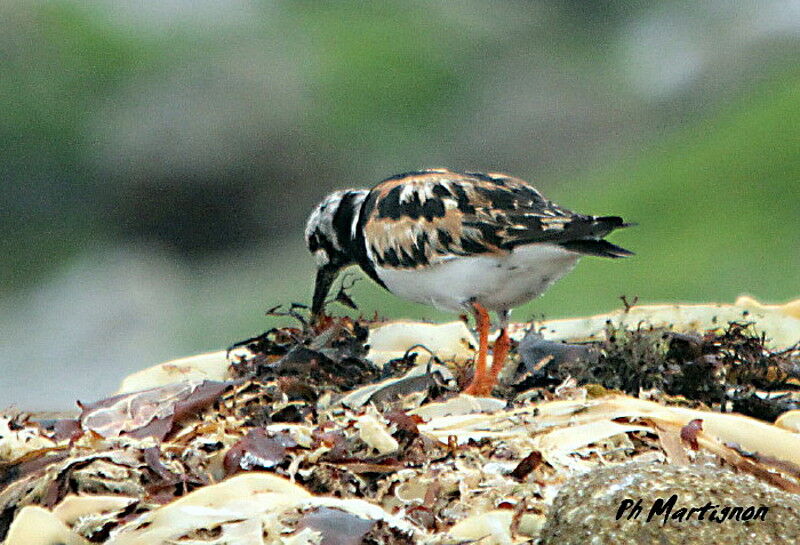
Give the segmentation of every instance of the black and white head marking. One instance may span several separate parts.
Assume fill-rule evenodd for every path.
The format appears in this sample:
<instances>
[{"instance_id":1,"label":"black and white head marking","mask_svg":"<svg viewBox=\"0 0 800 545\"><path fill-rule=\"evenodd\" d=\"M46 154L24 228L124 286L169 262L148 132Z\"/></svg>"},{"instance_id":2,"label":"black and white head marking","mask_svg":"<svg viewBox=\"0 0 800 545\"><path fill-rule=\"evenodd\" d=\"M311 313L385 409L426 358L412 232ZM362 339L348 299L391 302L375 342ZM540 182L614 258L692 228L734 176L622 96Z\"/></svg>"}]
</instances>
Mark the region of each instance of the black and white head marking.
<instances>
[{"instance_id":1,"label":"black and white head marking","mask_svg":"<svg viewBox=\"0 0 800 545\"><path fill-rule=\"evenodd\" d=\"M335 265L344 266L353 262L352 254L349 250L353 239L353 227L358 222L359 211L368 191L355 189L349 189L334 192L327 196L312 212L307 221L305 232L305 239L309 250L314 256L318 267L329 265Z\"/></svg>"},{"instance_id":2,"label":"black and white head marking","mask_svg":"<svg viewBox=\"0 0 800 545\"><path fill-rule=\"evenodd\" d=\"M350 189L331 193L313 210L306 224L305 237L308 249L314 255L318 270L312 306L312 314L319 314L322 310L325 298L339 270L356 262L353 251L354 227L358 221L360 208L368 193L367 190Z\"/></svg>"}]
</instances>

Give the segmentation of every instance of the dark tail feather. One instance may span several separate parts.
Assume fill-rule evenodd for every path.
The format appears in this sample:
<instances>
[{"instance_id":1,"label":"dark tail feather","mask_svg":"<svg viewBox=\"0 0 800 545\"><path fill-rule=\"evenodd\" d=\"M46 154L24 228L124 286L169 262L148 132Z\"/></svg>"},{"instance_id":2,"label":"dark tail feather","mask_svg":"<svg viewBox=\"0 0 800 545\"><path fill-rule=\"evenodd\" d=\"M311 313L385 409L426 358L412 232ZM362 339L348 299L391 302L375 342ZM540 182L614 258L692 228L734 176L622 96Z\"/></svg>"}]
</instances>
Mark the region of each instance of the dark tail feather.
<instances>
[{"instance_id":1,"label":"dark tail feather","mask_svg":"<svg viewBox=\"0 0 800 545\"><path fill-rule=\"evenodd\" d=\"M622 227L626 225L624 221L621 217L617 216L594 216L593 219L596 222L606 224L610 228L618 228Z\"/></svg>"},{"instance_id":2,"label":"dark tail feather","mask_svg":"<svg viewBox=\"0 0 800 545\"><path fill-rule=\"evenodd\" d=\"M613 258L618 258L632 256L634 253L621 247L604 240L583 239L564 242L560 244L564 248L581 254ZM625 227L625 224L620 225Z\"/></svg>"},{"instance_id":3,"label":"dark tail feather","mask_svg":"<svg viewBox=\"0 0 800 545\"><path fill-rule=\"evenodd\" d=\"M617 216L595 216L593 219L596 224L602 225L610 230L619 228L623 228L632 226L636 226L637 224L633 222L625 222L621 217Z\"/></svg>"},{"instance_id":4,"label":"dark tail feather","mask_svg":"<svg viewBox=\"0 0 800 545\"><path fill-rule=\"evenodd\" d=\"M599 239L604 237L616 229L627 227L634 224L626 223L620 216L590 216L578 221L568 223L563 233L566 238L582 240L585 239Z\"/></svg>"}]
</instances>

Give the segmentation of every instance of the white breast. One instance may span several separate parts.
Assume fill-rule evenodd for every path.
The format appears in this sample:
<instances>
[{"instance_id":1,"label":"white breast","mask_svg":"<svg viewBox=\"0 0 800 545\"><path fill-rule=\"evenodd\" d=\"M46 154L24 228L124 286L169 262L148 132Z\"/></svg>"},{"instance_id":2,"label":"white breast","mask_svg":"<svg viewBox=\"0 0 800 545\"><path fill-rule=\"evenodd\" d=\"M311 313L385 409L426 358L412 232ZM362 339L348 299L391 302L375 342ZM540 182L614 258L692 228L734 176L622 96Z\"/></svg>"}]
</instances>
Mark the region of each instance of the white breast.
<instances>
[{"instance_id":1,"label":"white breast","mask_svg":"<svg viewBox=\"0 0 800 545\"><path fill-rule=\"evenodd\" d=\"M571 270L580 258L579 254L551 244L531 244L518 247L506 255L492 256L454 257L422 269L394 269L377 267L376 272L385 285L396 295L417 302L456 312L464 310L468 302L475 301L494 311L511 309L540 295L554 282Z\"/></svg>"}]
</instances>

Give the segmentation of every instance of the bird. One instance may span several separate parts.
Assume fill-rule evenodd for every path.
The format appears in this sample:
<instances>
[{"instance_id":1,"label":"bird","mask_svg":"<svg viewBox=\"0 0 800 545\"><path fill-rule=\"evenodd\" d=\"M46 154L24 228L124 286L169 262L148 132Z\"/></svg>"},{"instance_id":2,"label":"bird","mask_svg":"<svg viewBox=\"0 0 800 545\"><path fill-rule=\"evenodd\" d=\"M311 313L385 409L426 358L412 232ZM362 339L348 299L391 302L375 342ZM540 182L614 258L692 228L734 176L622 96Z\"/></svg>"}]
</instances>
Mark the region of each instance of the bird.
<instances>
[{"instance_id":1,"label":"bird","mask_svg":"<svg viewBox=\"0 0 800 545\"><path fill-rule=\"evenodd\" d=\"M473 379L463 392L476 396L490 396L511 346L507 328L511 309L541 295L547 288L570 271L582 256L621 258L634 254L603 239L614 230L631 225L618 216L593 216L576 213L554 204L524 180L498 172L463 172L441 168L432 168L390 176L370 189L344 189L329 194L313 209L306 223L305 241L318 266L310 314L317 320L324 312L325 300L340 270L356 264L375 282L396 296L461 314L473 314L479 339ZM487 367L490 321L489 311L497 314L500 332L494 343L491 369Z\"/></svg>"}]
</instances>

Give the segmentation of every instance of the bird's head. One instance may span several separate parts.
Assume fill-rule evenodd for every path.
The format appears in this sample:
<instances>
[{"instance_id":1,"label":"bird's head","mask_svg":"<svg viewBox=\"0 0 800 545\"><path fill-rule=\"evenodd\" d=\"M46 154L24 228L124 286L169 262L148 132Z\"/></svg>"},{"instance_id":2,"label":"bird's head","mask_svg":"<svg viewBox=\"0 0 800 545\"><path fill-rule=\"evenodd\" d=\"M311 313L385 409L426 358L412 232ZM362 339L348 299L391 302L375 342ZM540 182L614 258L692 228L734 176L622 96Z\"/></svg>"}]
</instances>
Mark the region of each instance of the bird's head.
<instances>
[{"instance_id":1,"label":"bird's head","mask_svg":"<svg viewBox=\"0 0 800 545\"><path fill-rule=\"evenodd\" d=\"M353 241L355 234L355 225L358 220L360 207L367 195L367 190L348 189L331 193L313 210L308 219L305 231L305 238L308 249L314 255L317 265L317 273L312 306L312 316L318 316L323 308L325 298L339 271L343 268L356 262Z\"/></svg>"}]
</instances>

